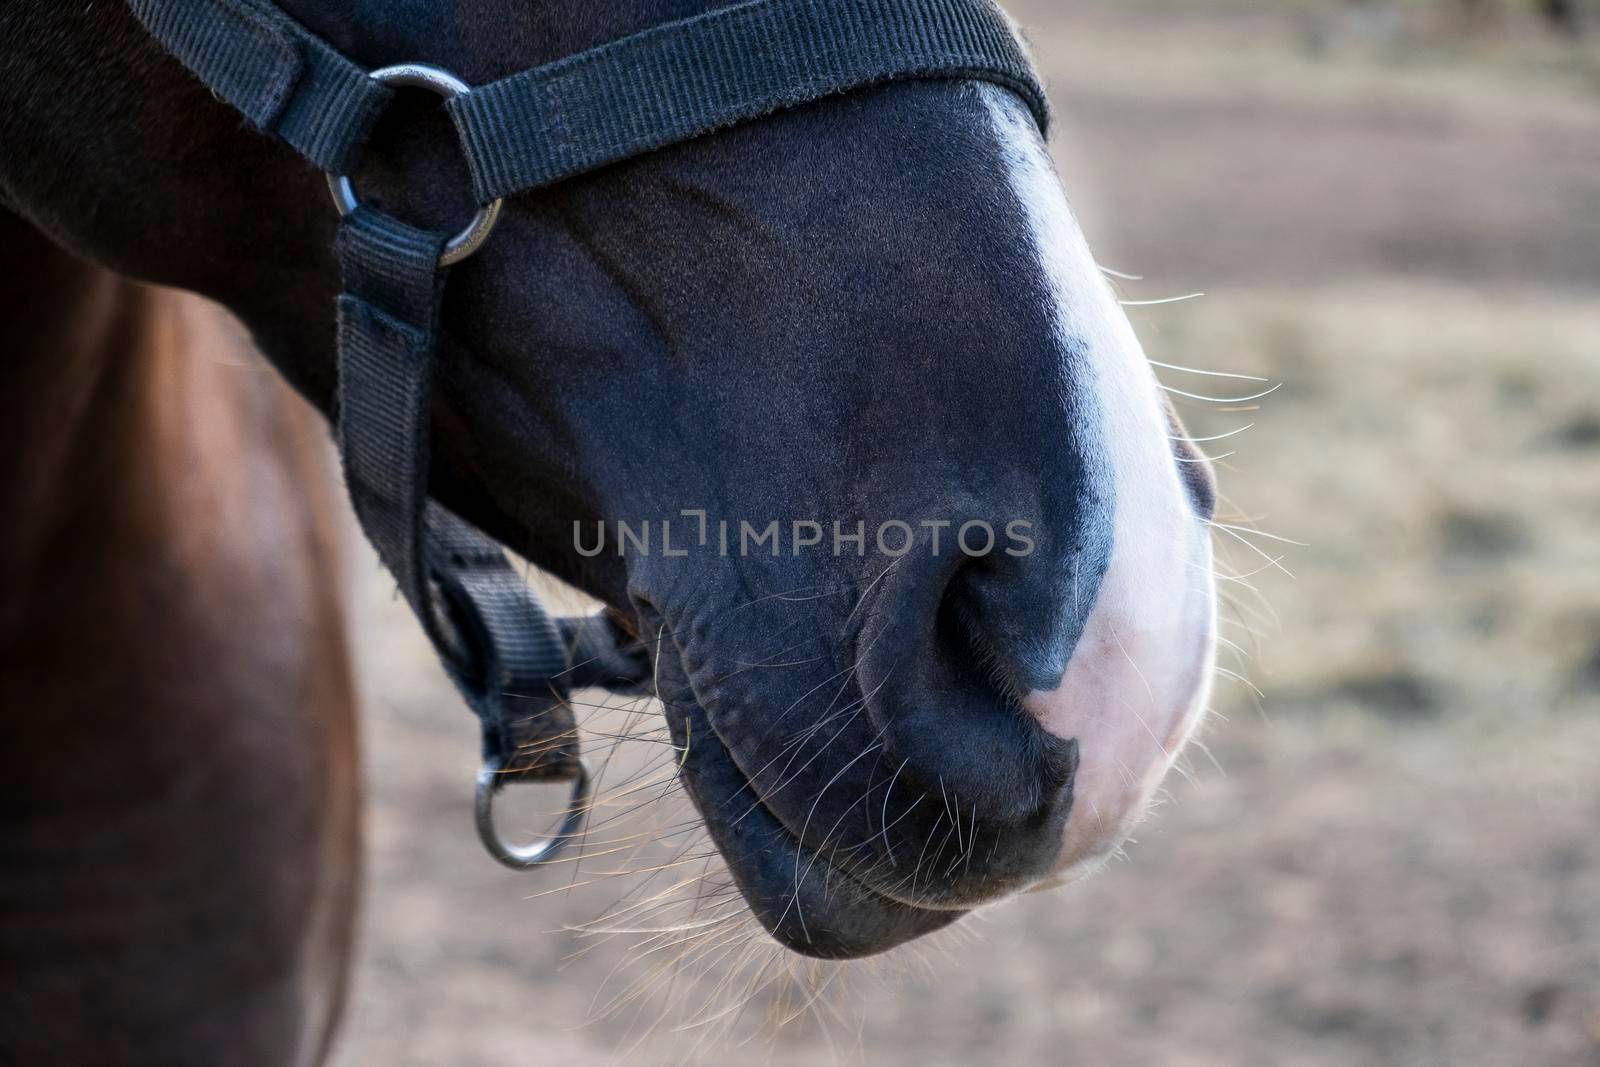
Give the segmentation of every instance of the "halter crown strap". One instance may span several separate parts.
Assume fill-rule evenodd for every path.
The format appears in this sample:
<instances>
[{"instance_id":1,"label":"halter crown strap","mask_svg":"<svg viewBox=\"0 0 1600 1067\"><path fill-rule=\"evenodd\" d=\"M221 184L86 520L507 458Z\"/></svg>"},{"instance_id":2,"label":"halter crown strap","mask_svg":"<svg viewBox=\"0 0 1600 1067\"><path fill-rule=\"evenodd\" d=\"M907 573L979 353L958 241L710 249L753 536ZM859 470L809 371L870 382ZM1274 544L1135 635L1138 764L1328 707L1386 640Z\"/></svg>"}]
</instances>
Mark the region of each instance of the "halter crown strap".
<instances>
[{"instance_id":1,"label":"halter crown strap","mask_svg":"<svg viewBox=\"0 0 1600 1067\"><path fill-rule=\"evenodd\" d=\"M589 794L568 693L572 683L639 685L648 675L640 658L620 652L616 634L553 624L497 544L427 498L430 403L438 323L448 266L473 252L493 228L499 199L833 94L905 78L966 78L993 81L1021 95L1045 130L1049 112L1036 75L1011 26L991 0L753 0L673 23L474 89L436 68L413 64L367 72L266 0L128 0L145 27L220 97L334 177L347 169L398 84L423 84L446 94L483 212L456 238L425 232L358 204L343 178L333 182L344 220L336 240L344 291L338 298L338 439L355 514L483 729L484 767L478 778L477 825L490 854L512 867L546 862L579 830ZM526 849L507 846L494 827L491 802L501 784L516 777L573 780L573 805L556 836ZM589 662L568 666L575 649Z\"/></svg>"},{"instance_id":2,"label":"halter crown strap","mask_svg":"<svg viewBox=\"0 0 1600 1067\"><path fill-rule=\"evenodd\" d=\"M322 170L345 172L376 119L393 96L393 89L368 77L368 72L314 35L268 0L130 0L130 7L152 35L203 82L260 129L274 133Z\"/></svg>"}]
</instances>

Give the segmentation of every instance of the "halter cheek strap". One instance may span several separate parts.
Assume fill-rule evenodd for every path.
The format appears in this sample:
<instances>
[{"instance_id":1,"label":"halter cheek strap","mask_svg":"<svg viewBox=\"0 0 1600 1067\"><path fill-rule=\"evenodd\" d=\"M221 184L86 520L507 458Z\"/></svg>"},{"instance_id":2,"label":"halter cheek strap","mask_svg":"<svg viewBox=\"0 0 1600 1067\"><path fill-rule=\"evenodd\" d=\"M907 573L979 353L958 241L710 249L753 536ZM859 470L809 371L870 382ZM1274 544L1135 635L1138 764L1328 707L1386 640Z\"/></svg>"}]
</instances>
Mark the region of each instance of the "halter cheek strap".
<instances>
[{"instance_id":1,"label":"halter cheek strap","mask_svg":"<svg viewBox=\"0 0 1600 1067\"><path fill-rule=\"evenodd\" d=\"M992 81L1019 94L1046 130L1049 111L1036 75L1012 28L991 0L753 0L666 25L475 89L436 67L410 64L368 72L301 26L268 0L129 0L146 29L220 97L328 173L343 220L336 243L344 290L338 298L338 440L355 514L482 727L484 764L478 778L477 826L489 853L512 867L548 862L581 828L589 791L569 695L573 684L640 686L648 676L642 656L622 651L620 636L601 620L553 624L498 545L428 498L430 401L440 308L449 266L471 254L490 235L503 197L557 183L622 160L831 95L900 78L962 78ZM482 211L455 237L423 231L361 205L344 174L394 93L393 85L422 85L446 95ZM504 782L530 779L573 781L573 802L557 835L526 847L508 846L494 827L492 801Z\"/></svg>"},{"instance_id":2,"label":"halter cheek strap","mask_svg":"<svg viewBox=\"0 0 1600 1067\"><path fill-rule=\"evenodd\" d=\"M580 758L576 724L569 698L567 643L498 546L426 496L431 389L437 327L447 268L438 265L447 241L377 212L360 207L345 217L336 242L345 290L337 300L339 371L337 436L350 495L360 523L422 625L456 687L480 720L483 761L476 787L477 826L487 850L504 864L521 869L553 858L580 828L588 797L588 774ZM494 794L511 781L573 781L573 795L559 834L524 848L507 844L493 825Z\"/></svg>"}]
</instances>

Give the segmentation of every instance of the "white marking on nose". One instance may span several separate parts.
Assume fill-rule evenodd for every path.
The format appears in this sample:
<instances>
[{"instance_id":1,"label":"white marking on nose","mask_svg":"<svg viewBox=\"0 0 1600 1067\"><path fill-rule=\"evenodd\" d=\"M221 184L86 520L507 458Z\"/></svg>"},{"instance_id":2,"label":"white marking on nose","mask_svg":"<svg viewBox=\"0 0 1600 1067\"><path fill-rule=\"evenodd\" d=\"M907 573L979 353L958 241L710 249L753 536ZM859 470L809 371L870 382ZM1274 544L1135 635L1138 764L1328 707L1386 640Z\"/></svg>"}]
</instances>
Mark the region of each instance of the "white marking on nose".
<instances>
[{"instance_id":1,"label":"white marking on nose","mask_svg":"<svg viewBox=\"0 0 1600 1067\"><path fill-rule=\"evenodd\" d=\"M1051 733L1079 742L1080 764L1055 882L1079 878L1114 853L1140 818L1198 722L1207 697L1215 648L1215 593L1209 536L1181 481L1168 437L1171 430L1153 371L1113 291L1094 260L1031 117L1019 100L1001 88L981 86L991 125L1002 146L1010 184L1029 221L1044 280L1053 296L1064 390L1096 398L1102 420L1097 467L1112 481L1114 546L1094 605L1057 690L1029 694L1024 703Z\"/></svg>"}]
</instances>

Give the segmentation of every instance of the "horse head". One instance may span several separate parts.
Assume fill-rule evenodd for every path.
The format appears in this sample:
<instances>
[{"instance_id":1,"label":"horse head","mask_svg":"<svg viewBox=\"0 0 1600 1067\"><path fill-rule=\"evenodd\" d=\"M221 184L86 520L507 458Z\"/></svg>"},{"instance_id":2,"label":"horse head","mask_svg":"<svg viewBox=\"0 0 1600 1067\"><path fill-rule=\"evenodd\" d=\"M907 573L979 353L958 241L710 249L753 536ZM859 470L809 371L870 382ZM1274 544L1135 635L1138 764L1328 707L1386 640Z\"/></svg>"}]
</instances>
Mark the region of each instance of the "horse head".
<instances>
[{"instance_id":1,"label":"horse head","mask_svg":"<svg viewBox=\"0 0 1600 1067\"><path fill-rule=\"evenodd\" d=\"M832 97L508 200L492 241L455 270L444 305L433 426L432 495L530 560L601 599L648 647L686 785L752 911L778 940L804 954L842 958L871 954L947 924L976 906L1090 871L1124 841L1195 725L1205 702L1214 642L1210 471L1186 440L1071 212L1035 122L1021 100L996 85L942 79L898 83ZM232 308L287 379L326 412L335 396L333 212L320 173L240 120L164 52L119 5L19 4L0 17L12 39L71 39L72 49L17 50L0 79L1 197L65 247L137 277L199 291ZM477 85L715 5L701 0L336 3L284 0L283 9L364 66L425 59ZM354 177L361 195L402 217L452 229L472 211L458 147L434 101L402 95L386 114Z\"/></svg>"}]
</instances>

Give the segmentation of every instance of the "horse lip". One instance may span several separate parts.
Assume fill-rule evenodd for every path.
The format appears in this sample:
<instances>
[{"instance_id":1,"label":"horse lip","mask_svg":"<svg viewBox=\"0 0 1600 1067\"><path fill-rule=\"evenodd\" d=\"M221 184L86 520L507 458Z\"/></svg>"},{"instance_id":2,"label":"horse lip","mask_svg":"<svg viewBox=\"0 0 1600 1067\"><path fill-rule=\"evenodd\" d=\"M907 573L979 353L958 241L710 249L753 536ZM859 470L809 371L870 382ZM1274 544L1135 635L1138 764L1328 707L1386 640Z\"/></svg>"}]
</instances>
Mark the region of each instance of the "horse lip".
<instances>
[{"instance_id":1,"label":"horse lip","mask_svg":"<svg viewBox=\"0 0 1600 1067\"><path fill-rule=\"evenodd\" d=\"M715 844L754 916L777 942L802 955L831 960L857 959L883 952L954 922L966 911L920 907L883 895L805 845L760 801L696 699L666 701L669 726L681 754L680 772Z\"/></svg>"}]
</instances>

